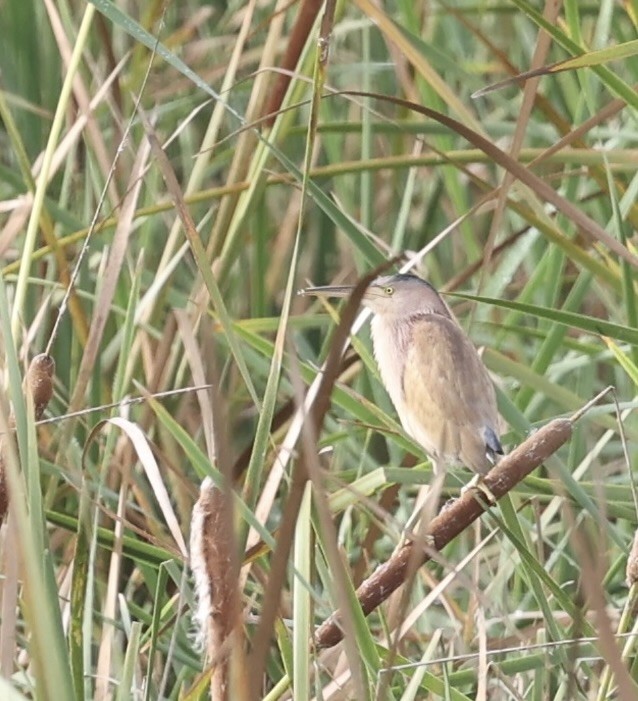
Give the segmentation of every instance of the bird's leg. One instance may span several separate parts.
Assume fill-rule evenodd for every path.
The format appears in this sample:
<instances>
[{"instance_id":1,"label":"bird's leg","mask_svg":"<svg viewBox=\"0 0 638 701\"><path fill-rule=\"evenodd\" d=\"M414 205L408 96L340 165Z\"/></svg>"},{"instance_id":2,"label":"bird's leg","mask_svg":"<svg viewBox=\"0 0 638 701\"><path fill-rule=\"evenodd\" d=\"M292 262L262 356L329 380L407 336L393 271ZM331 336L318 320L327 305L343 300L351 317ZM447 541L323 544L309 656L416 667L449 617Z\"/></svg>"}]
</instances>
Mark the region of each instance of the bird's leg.
<instances>
[{"instance_id":1,"label":"bird's leg","mask_svg":"<svg viewBox=\"0 0 638 701\"><path fill-rule=\"evenodd\" d=\"M497 499L484 482L484 474L476 473L472 479L461 490L461 495L465 494L467 491L472 490L481 492L486 497L488 506L493 506L497 503Z\"/></svg>"},{"instance_id":2,"label":"bird's leg","mask_svg":"<svg viewBox=\"0 0 638 701\"><path fill-rule=\"evenodd\" d=\"M424 539L426 545L433 546L434 544L432 537L425 534L424 532L435 514L445 478L445 472L435 465L434 470L435 477L433 481L430 485L422 487L419 491L413 512L406 524L398 545L398 548L402 547L407 540L413 540Z\"/></svg>"}]
</instances>

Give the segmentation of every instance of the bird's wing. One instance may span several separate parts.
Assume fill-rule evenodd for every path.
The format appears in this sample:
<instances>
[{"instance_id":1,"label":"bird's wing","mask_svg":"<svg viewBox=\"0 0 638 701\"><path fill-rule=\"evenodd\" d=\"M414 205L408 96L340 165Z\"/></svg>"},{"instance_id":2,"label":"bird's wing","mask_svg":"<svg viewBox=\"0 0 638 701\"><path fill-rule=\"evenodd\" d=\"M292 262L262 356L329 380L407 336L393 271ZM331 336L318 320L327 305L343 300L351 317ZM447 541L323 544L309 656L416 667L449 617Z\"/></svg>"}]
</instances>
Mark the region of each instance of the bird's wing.
<instances>
[{"instance_id":1,"label":"bird's wing","mask_svg":"<svg viewBox=\"0 0 638 701\"><path fill-rule=\"evenodd\" d=\"M486 429L498 440L498 416L494 388L484 365L472 343L455 321L440 315L428 314L414 324L403 376L403 388L406 407L413 423L418 423L424 433L437 448L440 455L449 459L459 459L475 471L482 472L489 470L488 449L491 453L490 437L486 438Z\"/></svg>"}]
</instances>

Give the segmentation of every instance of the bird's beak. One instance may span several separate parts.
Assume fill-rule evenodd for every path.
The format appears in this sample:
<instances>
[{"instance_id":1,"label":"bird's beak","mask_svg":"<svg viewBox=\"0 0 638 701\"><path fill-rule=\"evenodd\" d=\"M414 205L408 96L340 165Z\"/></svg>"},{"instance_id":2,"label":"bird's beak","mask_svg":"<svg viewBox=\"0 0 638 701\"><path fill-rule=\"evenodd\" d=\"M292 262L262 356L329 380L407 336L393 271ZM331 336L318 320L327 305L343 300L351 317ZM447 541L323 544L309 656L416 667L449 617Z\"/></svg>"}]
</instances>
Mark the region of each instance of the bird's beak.
<instances>
[{"instance_id":1,"label":"bird's beak","mask_svg":"<svg viewBox=\"0 0 638 701\"><path fill-rule=\"evenodd\" d=\"M298 294L302 296L315 296L338 297L348 297L354 289L354 286L350 285L345 285L341 286L325 286L311 287L299 290Z\"/></svg>"}]
</instances>

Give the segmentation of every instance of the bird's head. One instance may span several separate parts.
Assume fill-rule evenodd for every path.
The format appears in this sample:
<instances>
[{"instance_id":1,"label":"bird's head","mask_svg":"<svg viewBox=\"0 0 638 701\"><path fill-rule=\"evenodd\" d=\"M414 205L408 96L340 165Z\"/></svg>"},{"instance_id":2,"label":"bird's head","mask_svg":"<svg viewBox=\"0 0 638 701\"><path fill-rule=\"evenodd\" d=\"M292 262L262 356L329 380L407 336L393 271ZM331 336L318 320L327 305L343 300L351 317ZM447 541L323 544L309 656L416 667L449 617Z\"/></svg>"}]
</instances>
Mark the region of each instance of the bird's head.
<instances>
[{"instance_id":1,"label":"bird's head","mask_svg":"<svg viewBox=\"0 0 638 701\"><path fill-rule=\"evenodd\" d=\"M446 316L450 315L449 309L433 286L424 280L416 276L408 274L396 274L377 278L370 284L363 297L362 303L369 308L376 314L382 317L398 319L405 317L412 317L417 314L438 313ZM338 286L314 287L300 291L306 295L322 295L334 297L347 297L353 291L353 286Z\"/></svg>"}]
</instances>

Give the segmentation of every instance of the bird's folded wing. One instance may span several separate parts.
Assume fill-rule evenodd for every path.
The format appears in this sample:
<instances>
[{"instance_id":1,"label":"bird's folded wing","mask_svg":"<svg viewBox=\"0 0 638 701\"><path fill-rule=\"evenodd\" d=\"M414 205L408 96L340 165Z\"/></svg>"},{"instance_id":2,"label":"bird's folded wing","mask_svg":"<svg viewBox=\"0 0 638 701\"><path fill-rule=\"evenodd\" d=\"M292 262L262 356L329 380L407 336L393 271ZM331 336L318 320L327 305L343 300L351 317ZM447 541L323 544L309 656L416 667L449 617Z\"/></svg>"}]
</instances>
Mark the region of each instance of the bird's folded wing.
<instances>
[{"instance_id":1,"label":"bird's folded wing","mask_svg":"<svg viewBox=\"0 0 638 701\"><path fill-rule=\"evenodd\" d=\"M480 471L486 470L484 428L497 431L498 421L494 388L484 365L472 343L455 321L440 315L429 314L413 326L403 378L403 388L406 407L433 443L437 445L441 454L461 458L473 469Z\"/></svg>"}]
</instances>

